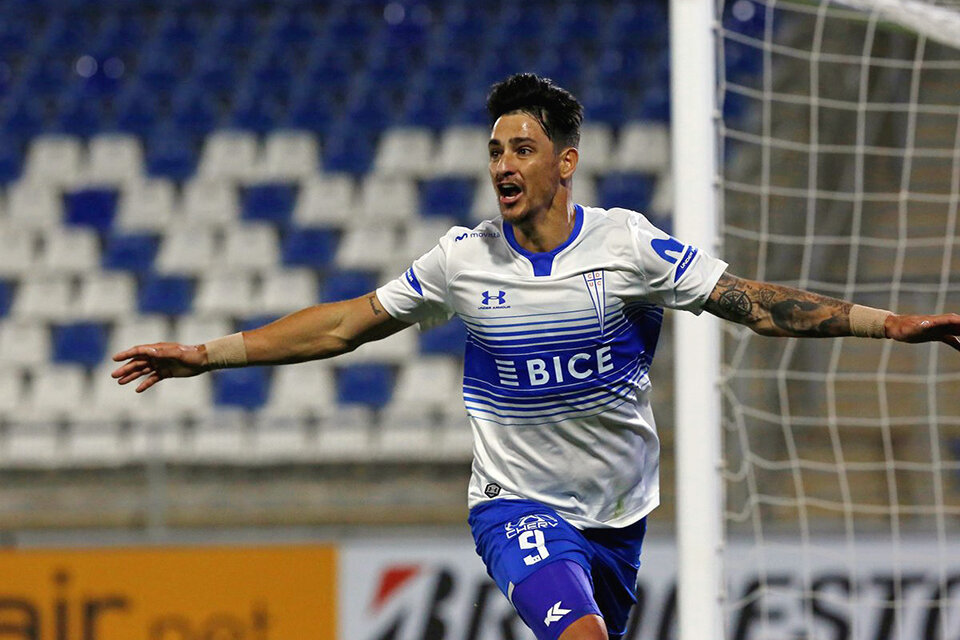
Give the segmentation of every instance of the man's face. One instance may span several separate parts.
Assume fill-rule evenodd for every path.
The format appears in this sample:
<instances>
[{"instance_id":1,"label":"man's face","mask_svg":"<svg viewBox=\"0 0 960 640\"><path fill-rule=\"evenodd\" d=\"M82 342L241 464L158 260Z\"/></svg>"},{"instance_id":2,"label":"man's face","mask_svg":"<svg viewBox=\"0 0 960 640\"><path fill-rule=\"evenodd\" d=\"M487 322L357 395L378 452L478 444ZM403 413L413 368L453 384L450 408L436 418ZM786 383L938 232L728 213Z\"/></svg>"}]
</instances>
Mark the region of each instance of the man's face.
<instances>
[{"instance_id":1,"label":"man's face","mask_svg":"<svg viewBox=\"0 0 960 640\"><path fill-rule=\"evenodd\" d=\"M494 124L488 145L489 155L489 170L498 199L501 214L506 221L515 224L549 208L560 186L560 161L553 144L537 121L528 114L518 112L503 115Z\"/></svg>"}]
</instances>

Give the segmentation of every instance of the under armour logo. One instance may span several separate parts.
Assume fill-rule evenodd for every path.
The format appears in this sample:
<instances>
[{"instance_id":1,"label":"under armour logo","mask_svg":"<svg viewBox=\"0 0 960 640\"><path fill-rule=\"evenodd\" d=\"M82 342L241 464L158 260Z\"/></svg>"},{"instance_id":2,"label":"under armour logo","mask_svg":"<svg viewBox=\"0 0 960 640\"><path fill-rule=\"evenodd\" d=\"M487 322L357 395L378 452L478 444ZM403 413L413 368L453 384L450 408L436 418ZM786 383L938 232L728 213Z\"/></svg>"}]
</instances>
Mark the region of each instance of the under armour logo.
<instances>
[{"instance_id":1,"label":"under armour logo","mask_svg":"<svg viewBox=\"0 0 960 640\"><path fill-rule=\"evenodd\" d=\"M551 623L559 621L564 615L568 614L572 610L560 608L562 601L558 601L548 610L544 620L544 624L549 627Z\"/></svg>"},{"instance_id":2,"label":"under armour logo","mask_svg":"<svg viewBox=\"0 0 960 640\"><path fill-rule=\"evenodd\" d=\"M492 299L496 300L498 305L503 305L506 303L505 298L506 292L501 290L496 295L492 295L490 291L484 291L482 294L482 304L486 306L490 305Z\"/></svg>"}]
</instances>

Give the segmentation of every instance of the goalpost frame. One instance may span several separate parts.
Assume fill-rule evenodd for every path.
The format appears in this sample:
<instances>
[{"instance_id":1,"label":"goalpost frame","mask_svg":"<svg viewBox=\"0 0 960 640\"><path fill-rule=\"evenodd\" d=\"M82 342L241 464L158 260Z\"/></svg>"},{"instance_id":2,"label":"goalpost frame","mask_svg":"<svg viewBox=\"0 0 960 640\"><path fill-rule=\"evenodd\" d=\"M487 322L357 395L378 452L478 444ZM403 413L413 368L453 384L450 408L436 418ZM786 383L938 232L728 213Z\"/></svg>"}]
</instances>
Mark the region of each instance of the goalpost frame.
<instances>
[{"instance_id":1,"label":"goalpost frame","mask_svg":"<svg viewBox=\"0 0 960 640\"><path fill-rule=\"evenodd\" d=\"M675 317L675 416L679 640L699 640L724 637L721 603L723 580L721 557L723 539L722 516L723 503L721 478L720 331L719 320L711 316L676 313ZM672 170L674 189L674 228L677 238L717 254L719 235L719 213L716 189L717 147L714 124L716 115L714 7L711 0L670 0Z\"/></svg>"}]
</instances>

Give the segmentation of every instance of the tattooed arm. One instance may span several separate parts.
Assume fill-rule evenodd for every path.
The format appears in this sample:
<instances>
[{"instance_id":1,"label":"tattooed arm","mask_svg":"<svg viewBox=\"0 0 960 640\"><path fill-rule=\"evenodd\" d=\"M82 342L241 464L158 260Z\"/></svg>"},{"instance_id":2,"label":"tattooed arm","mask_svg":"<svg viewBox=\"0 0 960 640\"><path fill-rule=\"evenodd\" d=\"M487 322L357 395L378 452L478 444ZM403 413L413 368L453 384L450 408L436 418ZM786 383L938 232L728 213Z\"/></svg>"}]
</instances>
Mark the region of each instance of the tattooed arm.
<instances>
[{"instance_id":1,"label":"tattooed arm","mask_svg":"<svg viewBox=\"0 0 960 640\"><path fill-rule=\"evenodd\" d=\"M366 342L384 338L411 325L391 317L383 308L375 292L350 300L308 307L259 328L242 333L242 348L245 352L245 359L241 361L248 365L282 364L327 358L351 351ZM111 374L121 385L143 378L137 388L138 392L144 391L165 378L194 376L209 370L212 366L208 358L205 345L184 345L176 343L157 343L136 346L116 354L113 358L117 362L126 361Z\"/></svg>"},{"instance_id":2,"label":"tattooed arm","mask_svg":"<svg viewBox=\"0 0 960 640\"><path fill-rule=\"evenodd\" d=\"M788 337L838 337L851 335L850 311L854 304L810 292L773 284L748 280L724 273L717 283L704 308L718 317L745 325L761 335ZM925 315L901 315L891 314L883 323L884 337L906 342L941 341L960 351L960 314Z\"/></svg>"}]
</instances>

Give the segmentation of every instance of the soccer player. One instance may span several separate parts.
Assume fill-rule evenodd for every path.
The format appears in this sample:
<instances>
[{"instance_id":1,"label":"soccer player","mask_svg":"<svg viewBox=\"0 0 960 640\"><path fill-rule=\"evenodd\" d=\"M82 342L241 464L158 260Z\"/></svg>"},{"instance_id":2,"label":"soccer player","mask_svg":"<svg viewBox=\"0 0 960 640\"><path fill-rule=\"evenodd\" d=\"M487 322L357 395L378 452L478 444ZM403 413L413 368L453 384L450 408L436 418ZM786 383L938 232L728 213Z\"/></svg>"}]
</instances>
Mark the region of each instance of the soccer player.
<instances>
[{"instance_id":1,"label":"soccer player","mask_svg":"<svg viewBox=\"0 0 960 640\"><path fill-rule=\"evenodd\" d=\"M960 315L912 316L895 314L773 284L742 279L726 272L726 263L657 229L641 214L625 209L606 210L576 205L572 197L583 108L570 93L535 75L520 73L492 87L487 106L493 124L488 145L489 169L501 216L470 229L455 227L400 277L361 298L309 307L265 326L198 345L164 343L136 346L113 356L124 363L112 374L123 385L140 379L139 393L168 378L192 376L217 368L298 362L335 356L418 323L425 327L458 315L467 327L463 393L474 436L474 460L469 488L470 524L477 548L493 580L539 639L597 640L622 636L634 598L646 516L657 506L659 443L651 410L648 371L656 346L664 307L711 314L743 324L764 335L824 337L859 336L918 342L940 340L960 351Z\"/></svg>"}]
</instances>

